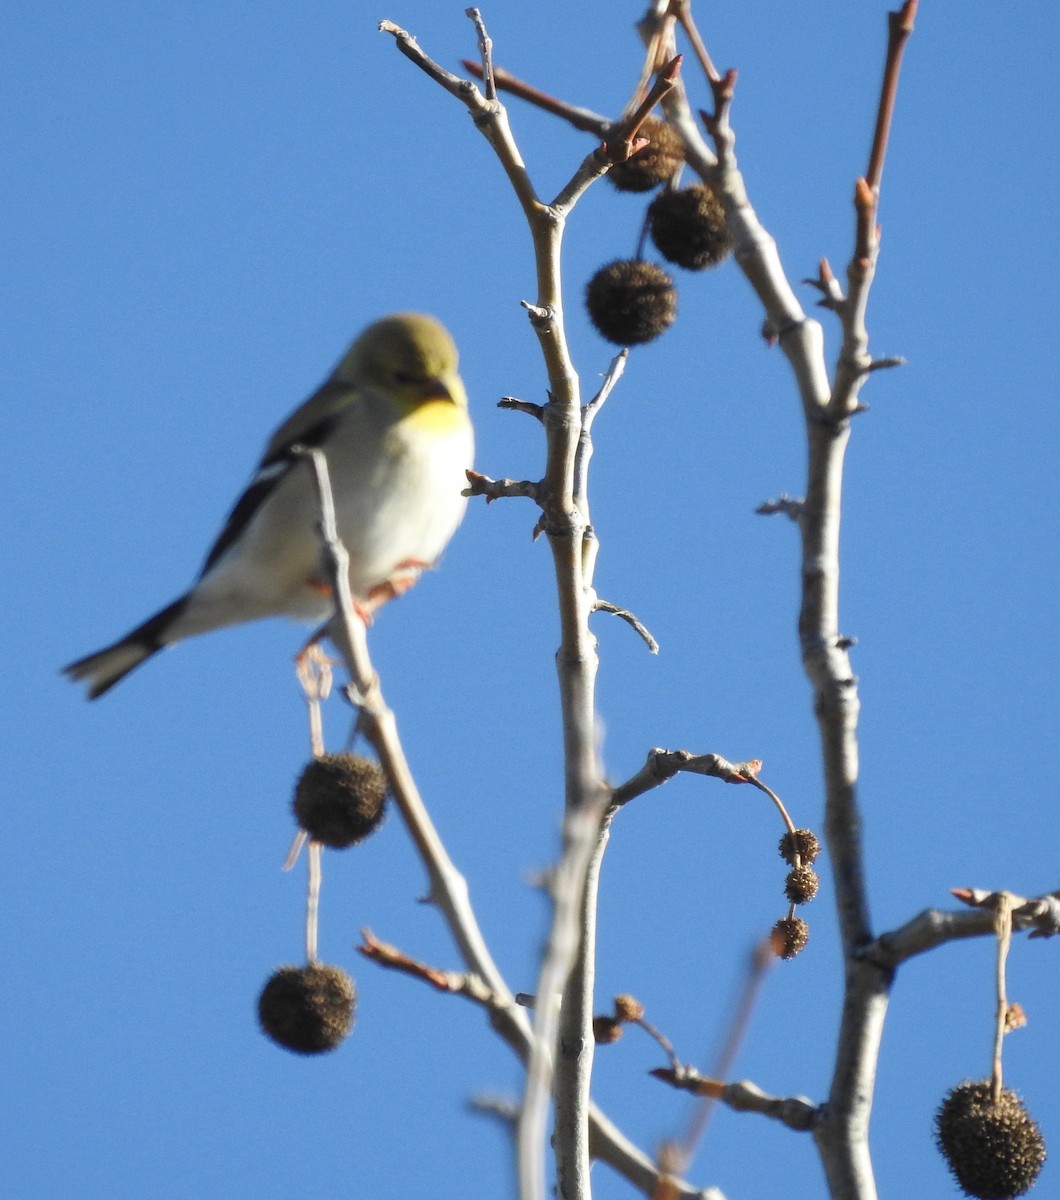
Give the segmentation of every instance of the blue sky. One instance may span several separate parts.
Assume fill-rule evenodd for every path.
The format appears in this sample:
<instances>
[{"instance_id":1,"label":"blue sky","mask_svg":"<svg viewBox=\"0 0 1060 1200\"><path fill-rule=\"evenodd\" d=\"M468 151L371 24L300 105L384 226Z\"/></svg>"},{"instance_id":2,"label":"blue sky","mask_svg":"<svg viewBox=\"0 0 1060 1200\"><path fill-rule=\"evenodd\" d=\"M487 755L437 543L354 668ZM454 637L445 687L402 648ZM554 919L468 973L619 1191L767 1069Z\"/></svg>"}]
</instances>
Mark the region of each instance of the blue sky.
<instances>
[{"instance_id":1,"label":"blue sky","mask_svg":"<svg viewBox=\"0 0 1060 1200\"><path fill-rule=\"evenodd\" d=\"M353 950L360 925L439 967L459 966L396 817L363 848L325 858L321 952L358 978L359 1025L339 1053L309 1062L275 1049L255 1028L255 995L272 968L301 955L303 873L278 870L291 835L290 790L309 750L290 660L303 631L279 622L244 627L175 648L89 708L57 667L117 636L185 589L273 426L323 378L350 338L373 317L404 307L436 312L455 332L475 413L481 471L525 478L540 474L542 443L535 423L494 407L503 394L543 400L544 376L519 300L534 294L528 235L497 165L462 108L397 55L376 20L402 22L448 67L475 51L460 3L131 5L24 6L5 38L3 354L9 432L5 606L10 637L3 792L8 796L2 1053L10 1098L5 1184L19 1198L270 1198L339 1188L352 1196L507 1194L510 1155L502 1132L465 1110L469 1095L518 1090L518 1069L472 1007L360 962ZM874 922L882 932L966 884L1035 894L1057 887L1055 782L1060 772L1054 459L1060 435L1054 368L1057 12L1051 7L926 2L908 53L882 198L883 250L869 317L873 350L910 361L869 381L849 457L841 608L862 690L862 789ZM763 347L751 291L731 263L708 276L680 277L680 318L661 341L638 351L595 427L592 495L602 596L636 610L663 645L652 659L623 624L598 616L603 757L615 782L635 772L651 745L756 758L801 825L821 826L817 738L795 640L798 559L794 527L752 513L762 499L803 489L802 419L782 355ZM547 546L532 544L529 502L473 504L439 571L380 616L371 645L418 779L512 989L531 990L547 912L526 877L556 855L561 773L553 662L557 630ZM682 777L621 813L603 869L599 1007L618 991L634 992L684 1057L706 1068L721 1038L748 948L782 912L779 823L760 793ZM850 255L852 181L865 167L884 42L883 5L706 5L699 18L717 62L741 70L733 122L750 195L795 281ZM990 1065L993 945L985 941L946 948L902 971L884 1041L872 1138L882 1194L956 1195L931 1142L931 1113L948 1087ZM484 9L500 65L606 115L621 109L639 69L638 5L544 3ZM735 1073L774 1093L826 1094L841 974L826 873L804 956L773 971ZM719 1112L690 1174L737 1197L825 1191L811 1142L758 1117ZM1017 939L1009 989L1031 1018L1006 1047L1007 1075L1055 1143L1059 1136L1056 946ZM565 254L572 350L587 393L612 355L581 313L580 292L597 265L633 253L643 205L598 183L571 217ZM598 1055L597 1098L646 1149L683 1128L691 1104L645 1076L661 1056L630 1035ZM515 102L511 121L541 193L554 194L592 143ZM329 745L342 746L348 718L336 701L325 716ZM599 1197L632 1195L625 1183L597 1168Z\"/></svg>"}]
</instances>

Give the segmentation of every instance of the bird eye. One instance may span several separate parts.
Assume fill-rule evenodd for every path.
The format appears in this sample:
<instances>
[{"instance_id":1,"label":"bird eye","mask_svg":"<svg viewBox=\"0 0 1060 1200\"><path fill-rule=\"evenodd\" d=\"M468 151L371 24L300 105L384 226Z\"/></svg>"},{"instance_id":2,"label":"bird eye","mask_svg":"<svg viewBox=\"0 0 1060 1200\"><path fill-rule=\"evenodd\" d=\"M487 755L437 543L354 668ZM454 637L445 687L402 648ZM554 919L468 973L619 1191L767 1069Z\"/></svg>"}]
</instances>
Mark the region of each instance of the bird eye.
<instances>
[{"instance_id":1,"label":"bird eye","mask_svg":"<svg viewBox=\"0 0 1060 1200\"><path fill-rule=\"evenodd\" d=\"M419 378L414 374L406 371L395 371L393 374L394 381L404 386L409 386L420 382Z\"/></svg>"}]
</instances>

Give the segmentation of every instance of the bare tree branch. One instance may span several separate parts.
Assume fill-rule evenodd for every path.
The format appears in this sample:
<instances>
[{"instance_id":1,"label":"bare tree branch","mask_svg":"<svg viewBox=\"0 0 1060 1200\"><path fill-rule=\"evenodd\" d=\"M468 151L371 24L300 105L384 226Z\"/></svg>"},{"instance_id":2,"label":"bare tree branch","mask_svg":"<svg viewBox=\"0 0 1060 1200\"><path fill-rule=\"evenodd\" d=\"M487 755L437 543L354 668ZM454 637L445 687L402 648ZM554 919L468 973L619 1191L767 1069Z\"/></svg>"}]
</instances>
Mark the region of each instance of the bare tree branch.
<instances>
[{"instance_id":1,"label":"bare tree branch","mask_svg":"<svg viewBox=\"0 0 1060 1200\"><path fill-rule=\"evenodd\" d=\"M976 892L969 889L964 891L973 907L971 911L925 910L897 929L882 934L859 951L859 957L893 973L903 962L952 941L993 934L995 927L995 898L1001 894L992 892ZM1015 896L1012 917L1013 930L1030 930L1030 937L1050 937L1060 933L1060 895L1050 894L1030 900Z\"/></svg>"},{"instance_id":2,"label":"bare tree branch","mask_svg":"<svg viewBox=\"0 0 1060 1200\"><path fill-rule=\"evenodd\" d=\"M606 137L611 124L607 119L590 110L571 105L567 102L547 94L503 69L495 66L494 77L498 88L566 121L578 130L596 135L602 140ZM465 59L461 65L472 75L481 78L482 70L480 65Z\"/></svg>"},{"instance_id":3,"label":"bare tree branch","mask_svg":"<svg viewBox=\"0 0 1060 1200\"><path fill-rule=\"evenodd\" d=\"M854 252L847 271L848 287L846 297L833 305L843 327L843 343L836 366L833 392L829 408L834 419L851 414L858 408L858 391L871 368L865 314L879 250L878 205L887 145L897 93L898 79L905 46L912 32L918 0L906 0L900 10L888 14L888 43L875 127L867 172L855 185L856 234Z\"/></svg>"},{"instance_id":4,"label":"bare tree branch","mask_svg":"<svg viewBox=\"0 0 1060 1200\"><path fill-rule=\"evenodd\" d=\"M713 152L703 144L680 87L668 99L667 115L682 136L689 164L721 198L736 260L764 306L766 328L789 359L802 402L808 443L808 482L798 521L802 542L802 596L799 631L804 668L811 683L822 746L826 801L825 832L829 847L844 956L849 965L841 1029L829 1103L815 1133L834 1200L875 1200L876 1192L867 1138L873 1079L887 1002L888 975L857 961L856 954L871 938L857 804L858 754L856 732L860 703L848 652L850 642L839 629L839 531L844 457L859 388L868 364L864 311L879 241L875 236L875 194L871 192L872 239L867 263L856 252L849 289L856 295L840 300L822 262L820 285L829 305L840 312L845 337L835 387L829 385L821 325L804 314L783 271L775 245L753 212L734 152L735 140L730 119L737 73L706 70L714 99L714 112L700 114L713 142ZM858 191L858 239L864 238L869 209L863 188ZM659 23L658 7L642 21L642 35ZM884 79L897 80L897 66L889 56Z\"/></svg>"},{"instance_id":5,"label":"bare tree branch","mask_svg":"<svg viewBox=\"0 0 1060 1200\"><path fill-rule=\"evenodd\" d=\"M657 1068L649 1072L652 1076L679 1089L716 1100L737 1111L758 1113L779 1121L791 1129L802 1132L812 1130L820 1117L820 1108L806 1097L776 1097L768 1094L749 1081L743 1081L726 1084L702 1075L692 1067L685 1066L679 1072L669 1068Z\"/></svg>"},{"instance_id":6,"label":"bare tree branch","mask_svg":"<svg viewBox=\"0 0 1060 1200\"><path fill-rule=\"evenodd\" d=\"M585 494L577 495L577 462L583 425L578 380L569 353L563 320L560 251L565 219L587 186L637 148L637 133L651 106L673 89L679 62L671 62L654 85L646 102L608 130L606 142L587 156L550 205L540 201L512 136L504 108L496 99L485 99L471 81L460 81L432 62L407 33L389 21L379 28L395 37L400 50L470 109L477 127L494 149L514 188L532 234L537 277L537 297L527 308L544 357L550 397L543 414L547 437L545 470L536 495L553 554L560 619L560 646L557 656L564 741L565 791L564 853L556 874L564 883L577 871L584 882L580 906L567 904L563 888L557 897L542 969L518 1137L520 1190L525 1200L544 1200L544 1122L550 1081L555 1099L555 1152L560 1192L572 1199L589 1196L589 1090L593 1049L591 1033L595 932L595 874L583 827L601 827L594 810L602 803L602 785L596 755L595 683L598 656L588 622L595 597L588 568L595 562L595 548L587 552L588 508ZM580 936L571 937L559 922L580 911ZM481 41L487 35L474 13ZM549 1048L555 1048L555 1080Z\"/></svg>"},{"instance_id":7,"label":"bare tree branch","mask_svg":"<svg viewBox=\"0 0 1060 1200\"><path fill-rule=\"evenodd\" d=\"M471 907L467 885L450 860L417 791L399 739L394 715L386 706L368 654L365 627L355 614L348 576L348 556L338 537L326 459L320 450L304 450L313 474L321 512L320 531L324 562L337 607L330 630L351 678L350 697L360 710L359 725L378 754L401 816L431 880L429 897L443 915L470 974L481 981L490 996L489 1012L492 1027L526 1064L534 1044L530 1023L511 993L491 958ZM649 1157L632 1144L595 1105L589 1104L589 1144L591 1153L608 1163L646 1195L652 1196L660 1175ZM679 1180L680 1200L695 1200L705 1194ZM465 994L474 999L471 988Z\"/></svg>"},{"instance_id":8,"label":"bare tree branch","mask_svg":"<svg viewBox=\"0 0 1060 1200\"><path fill-rule=\"evenodd\" d=\"M673 778L680 771L716 777L728 783L750 783L761 767L760 759L734 763L720 755L712 753L697 755L685 750L669 750L654 748L649 751L644 765L638 773L622 784L611 789L610 808L614 810Z\"/></svg>"}]
</instances>

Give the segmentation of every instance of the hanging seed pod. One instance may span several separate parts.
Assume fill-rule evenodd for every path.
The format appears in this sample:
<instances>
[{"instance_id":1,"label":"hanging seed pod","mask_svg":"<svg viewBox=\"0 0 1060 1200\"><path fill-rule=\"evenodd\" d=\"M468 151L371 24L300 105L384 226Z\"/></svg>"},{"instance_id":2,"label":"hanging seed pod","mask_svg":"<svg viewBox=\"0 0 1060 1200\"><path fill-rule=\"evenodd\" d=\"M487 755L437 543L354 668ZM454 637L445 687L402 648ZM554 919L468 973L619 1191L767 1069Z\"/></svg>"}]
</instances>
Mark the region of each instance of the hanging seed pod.
<instances>
[{"instance_id":1,"label":"hanging seed pod","mask_svg":"<svg viewBox=\"0 0 1060 1200\"><path fill-rule=\"evenodd\" d=\"M782 918L776 922L771 933L771 948L775 954L783 959L791 959L801 952L809 941L809 926L803 919L796 916Z\"/></svg>"},{"instance_id":2,"label":"hanging seed pod","mask_svg":"<svg viewBox=\"0 0 1060 1200\"><path fill-rule=\"evenodd\" d=\"M278 969L266 983L259 997L258 1014L262 1030L276 1043L296 1053L308 1055L334 1050L353 1028L356 999L356 990L352 979L345 971L333 966L314 964L304 967L286 966Z\"/></svg>"},{"instance_id":3,"label":"hanging seed pod","mask_svg":"<svg viewBox=\"0 0 1060 1200\"><path fill-rule=\"evenodd\" d=\"M792 869L786 877L785 894L791 903L797 905L808 903L816 896L819 886L819 878L812 868L804 866Z\"/></svg>"},{"instance_id":4,"label":"hanging seed pod","mask_svg":"<svg viewBox=\"0 0 1060 1200\"><path fill-rule=\"evenodd\" d=\"M782 858L791 865L795 864L797 854L801 860L802 865L809 866L818 858L820 850L820 842L814 833L808 829L796 829L794 833L786 832L780 840L779 847L779 852Z\"/></svg>"},{"instance_id":5,"label":"hanging seed pod","mask_svg":"<svg viewBox=\"0 0 1060 1200\"><path fill-rule=\"evenodd\" d=\"M650 190L671 179L684 161L684 150L680 137L669 124L656 118L649 117L641 124L639 136L649 139L649 144L624 162L612 164L607 173L607 178L617 190L629 192L642 193Z\"/></svg>"},{"instance_id":6,"label":"hanging seed pod","mask_svg":"<svg viewBox=\"0 0 1060 1200\"><path fill-rule=\"evenodd\" d=\"M997 1103L993 1102L991 1082L987 1081L967 1081L949 1091L935 1117L937 1144L959 1185L967 1195L983 1200L1010 1200L1027 1192L1035 1183L1046 1157L1044 1141L1040 1130L1015 1092L1004 1088Z\"/></svg>"},{"instance_id":7,"label":"hanging seed pod","mask_svg":"<svg viewBox=\"0 0 1060 1200\"><path fill-rule=\"evenodd\" d=\"M675 320L677 308L677 295L671 277L657 265L639 260L618 260L603 267L591 278L586 290L586 305L592 323L603 337L616 344L624 346L646 343L660 336Z\"/></svg>"},{"instance_id":8,"label":"hanging seed pod","mask_svg":"<svg viewBox=\"0 0 1060 1200\"><path fill-rule=\"evenodd\" d=\"M667 260L688 270L702 270L720 264L731 252L731 241L726 227L724 210L712 189L704 185L695 186L663 192L652 201L648 209L649 231L654 245Z\"/></svg>"},{"instance_id":9,"label":"hanging seed pod","mask_svg":"<svg viewBox=\"0 0 1060 1200\"><path fill-rule=\"evenodd\" d=\"M333 848L345 848L364 839L376 829L383 819L387 788L385 776L379 766L371 760L348 753L315 758L305 768L296 786L293 807L295 818L311 839Z\"/></svg>"}]
</instances>

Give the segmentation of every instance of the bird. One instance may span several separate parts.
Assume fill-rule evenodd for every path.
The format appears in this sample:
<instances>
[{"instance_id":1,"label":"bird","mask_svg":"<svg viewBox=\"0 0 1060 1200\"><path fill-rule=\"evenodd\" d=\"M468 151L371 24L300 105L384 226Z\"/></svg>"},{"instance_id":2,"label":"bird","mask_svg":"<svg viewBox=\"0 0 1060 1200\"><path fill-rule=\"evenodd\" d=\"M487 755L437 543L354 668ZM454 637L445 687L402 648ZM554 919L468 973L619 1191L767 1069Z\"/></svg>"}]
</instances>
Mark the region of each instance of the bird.
<instances>
[{"instance_id":1,"label":"bird","mask_svg":"<svg viewBox=\"0 0 1060 1200\"><path fill-rule=\"evenodd\" d=\"M446 328L431 315L407 311L383 317L362 330L323 384L273 432L251 482L234 505L190 590L114 643L65 666L64 675L86 685L88 699L97 699L160 650L188 637L276 614L321 623L334 611L320 555L318 498L303 447L323 451L332 481L338 533L349 555L349 581L359 614L367 621L380 605L408 590L439 558L464 515L466 472L472 466L474 439L455 343Z\"/></svg>"}]
</instances>

